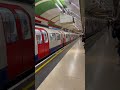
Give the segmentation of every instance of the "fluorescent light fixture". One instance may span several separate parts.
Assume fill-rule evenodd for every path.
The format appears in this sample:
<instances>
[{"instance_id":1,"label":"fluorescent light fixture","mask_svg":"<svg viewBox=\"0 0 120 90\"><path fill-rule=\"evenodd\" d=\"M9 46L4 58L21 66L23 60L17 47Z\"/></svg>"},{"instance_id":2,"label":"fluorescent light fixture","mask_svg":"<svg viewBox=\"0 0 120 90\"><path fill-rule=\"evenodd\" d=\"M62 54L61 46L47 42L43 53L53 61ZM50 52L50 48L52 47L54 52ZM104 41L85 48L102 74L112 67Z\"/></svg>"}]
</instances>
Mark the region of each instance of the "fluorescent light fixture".
<instances>
[{"instance_id":1,"label":"fluorescent light fixture","mask_svg":"<svg viewBox=\"0 0 120 90\"><path fill-rule=\"evenodd\" d=\"M63 7L62 2L61 4L60 0L57 0L57 2L61 5L59 6Z\"/></svg>"},{"instance_id":2,"label":"fluorescent light fixture","mask_svg":"<svg viewBox=\"0 0 120 90\"><path fill-rule=\"evenodd\" d=\"M60 11L63 11L57 3L55 3L55 4Z\"/></svg>"}]
</instances>

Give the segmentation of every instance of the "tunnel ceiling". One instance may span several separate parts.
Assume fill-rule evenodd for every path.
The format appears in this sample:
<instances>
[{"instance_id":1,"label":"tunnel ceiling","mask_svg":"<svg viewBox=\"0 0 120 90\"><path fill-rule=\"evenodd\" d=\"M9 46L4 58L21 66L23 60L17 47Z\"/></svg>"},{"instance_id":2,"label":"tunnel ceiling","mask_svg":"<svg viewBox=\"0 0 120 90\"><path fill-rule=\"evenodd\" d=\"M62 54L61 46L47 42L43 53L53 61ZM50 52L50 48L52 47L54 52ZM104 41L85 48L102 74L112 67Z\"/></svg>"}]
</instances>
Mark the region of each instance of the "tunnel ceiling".
<instances>
[{"instance_id":1,"label":"tunnel ceiling","mask_svg":"<svg viewBox=\"0 0 120 90\"><path fill-rule=\"evenodd\" d=\"M64 28L66 28L72 30L76 30L81 29L81 24L80 11L79 0L59 0L62 4L64 9L67 10L69 9L70 10L66 12L72 13L73 17L77 18L74 20L76 21L75 25L68 24L62 25L60 23L60 17L59 19L60 15L60 11L61 12L55 4L56 3L58 3L59 4L57 0L35 0L35 14L38 16L40 16L44 18L49 20L49 24L50 22L54 22L55 25L60 26Z\"/></svg>"}]
</instances>

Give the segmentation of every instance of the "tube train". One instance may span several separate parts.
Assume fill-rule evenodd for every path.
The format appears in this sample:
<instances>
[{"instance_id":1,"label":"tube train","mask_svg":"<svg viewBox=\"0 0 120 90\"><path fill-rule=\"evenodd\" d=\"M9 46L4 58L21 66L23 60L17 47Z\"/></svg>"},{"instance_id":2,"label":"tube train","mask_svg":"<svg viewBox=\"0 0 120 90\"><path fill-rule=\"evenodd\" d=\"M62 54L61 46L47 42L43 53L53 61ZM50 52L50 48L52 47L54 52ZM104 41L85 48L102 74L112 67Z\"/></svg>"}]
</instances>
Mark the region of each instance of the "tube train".
<instances>
[{"instance_id":1,"label":"tube train","mask_svg":"<svg viewBox=\"0 0 120 90\"><path fill-rule=\"evenodd\" d=\"M53 53L64 46L68 44L77 38L79 35L74 33L67 32L60 30L56 30L43 27L36 25L35 28L35 59L36 63L40 61L47 56Z\"/></svg>"},{"instance_id":2,"label":"tube train","mask_svg":"<svg viewBox=\"0 0 120 90\"><path fill-rule=\"evenodd\" d=\"M31 20L31 17L28 12L24 9L17 5L12 4L0 3L0 90L5 86L9 83L8 82L14 81L15 80L20 78L18 77L22 75L26 72L34 68L34 37ZM5 90L7 90L6 88Z\"/></svg>"},{"instance_id":3,"label":"tube train","mask_svg":"<svg viewBox=\"0 0 120 90\"><path fill-rule=\"evenodd\" d=\"M30 10L26 10L20 7L24 7L20 5L19 5L3 3L0 3L0 90L7 85L8 85L9 82L14 81L20 77L21 79L21 76L27 75L26 73L32 69L34 69L35 64L35 60L37 62L41 60L45 57L49 55L65 45L69 43L79 36L76 34L66 32L62 31L58 31L50 29L45 28L38 26L37 27L33 26L34 25L33 23L34 21L33 16L30 16L32 12L31 13L27 12ZM36 35L34 36L34 31L35 31ZM36 37L35 40L35 43L33 38ZM33 30L33 27L35 27L35 29L36 30ZM35 46L35 50L34 47L34 45Z\"/></svg>"}]
</instances>

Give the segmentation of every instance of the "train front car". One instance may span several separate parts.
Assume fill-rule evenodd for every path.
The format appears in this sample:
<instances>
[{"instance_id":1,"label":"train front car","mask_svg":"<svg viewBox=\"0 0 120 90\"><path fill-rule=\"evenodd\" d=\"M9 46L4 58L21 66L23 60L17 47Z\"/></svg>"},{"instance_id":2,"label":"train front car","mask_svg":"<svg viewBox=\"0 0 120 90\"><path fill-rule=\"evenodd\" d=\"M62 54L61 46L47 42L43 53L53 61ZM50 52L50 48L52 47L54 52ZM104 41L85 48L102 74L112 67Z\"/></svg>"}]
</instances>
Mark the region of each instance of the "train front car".
<instances>
[{"instance_id":1,"label":"train front car","mask_svg":"<svg viewBox=\"0 0 120 90\"><path fill-rule=\"evenodd\" d=\"M34 68L34 41L32 29L31 18L28 13L24 9L17 5L10 4L0 3L0 28L1 26L0 35L1 38L0 43L0 50L2 50L2 52L0 52L3 55L1 56L0 54L0 83L2 89L4 83L5 86L6 84L7 86L8 82L15 80L21 75L33 68Z\"/></svg>"},{"instance_id":2,"label":"train front car","mask_svg":"<svg viewBox=\"0 0 120 90\"><path fill-rule=\"evenodd\" d=\"M49 49L49 43L48 34L46 30L48 29L46 28L44 28L36 26L35 29L35 35L36 39L35 40L37 41L35 41L37 44L35 49L39 49L37 50L35 50L36 56L38 51L38 57L36 61L36 63L40 61L44 58L48 56L50 52Z\"/></svg>"}]
</instances>

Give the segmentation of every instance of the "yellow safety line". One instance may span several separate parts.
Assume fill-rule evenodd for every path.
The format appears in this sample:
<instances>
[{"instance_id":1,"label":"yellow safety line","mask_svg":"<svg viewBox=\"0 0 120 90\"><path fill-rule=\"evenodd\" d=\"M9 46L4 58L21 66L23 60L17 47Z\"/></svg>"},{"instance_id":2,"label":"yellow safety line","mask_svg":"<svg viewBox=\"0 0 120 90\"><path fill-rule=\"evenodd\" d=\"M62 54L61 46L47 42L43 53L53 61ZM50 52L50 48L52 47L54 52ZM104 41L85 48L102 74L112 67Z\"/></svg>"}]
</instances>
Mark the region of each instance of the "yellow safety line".
<instances>
[{"instance_id":1,"label":"yellow safety line","mask_svg":"<svg viewBox=\"0 0 120 90\"><path fill-rule=\"evenodd\" d=\"M35 69L35 73L39 72L39 71L51 61L63 51L65 49L63 49L61 50L56 53L55 54L54 56L49 59L48 60L48 61L41 66L36 70Z\"/></svg>"},{"instance_id":2,"label":"yellow safety line","mask_svg":"<svg viewBox=\"0 0 120 90\"><path fill-rule=\"evenodd\" d=\"M61 49L54 54L56 55L54 55L49 59L48 60L48 61L41 66L36 70L35 69L35 73L39 72L39 71L51 61L61 53L64 49L65 48ZM27 90L36 83L35 82L34 80L33 82L32 82L29 84L24 88L21 90Z\"/></svg>"},{"instance_id":3,"label":"yellow safety line","mask_svg":"<svg viewBox=\"0 0 120 90\"><path fill-rule=\"evenodd\" d=\"M32 82L22 89L23 90L29 90L29 88L33 86L35 83L35 81L32 81Z\"/></svg>"}]
</instances>

